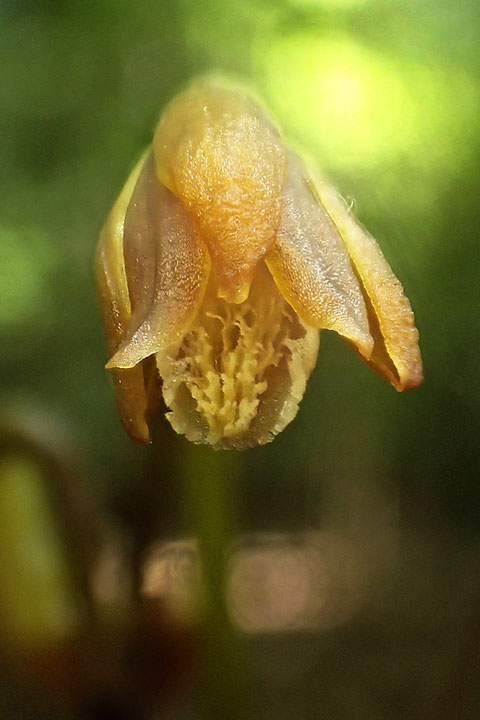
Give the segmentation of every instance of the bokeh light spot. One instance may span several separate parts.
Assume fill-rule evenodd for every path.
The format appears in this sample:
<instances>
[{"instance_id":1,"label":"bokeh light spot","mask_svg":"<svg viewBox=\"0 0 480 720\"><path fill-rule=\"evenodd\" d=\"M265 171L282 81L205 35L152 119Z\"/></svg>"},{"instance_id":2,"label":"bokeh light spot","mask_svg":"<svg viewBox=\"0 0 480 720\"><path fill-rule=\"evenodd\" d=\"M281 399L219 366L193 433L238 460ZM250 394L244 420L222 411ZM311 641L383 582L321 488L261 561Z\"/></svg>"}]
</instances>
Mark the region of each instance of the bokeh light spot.
<instances>
[{"instance_id":1,"label":"bokeh light spot","mask_svg":"<svg viewBox=\"0 0 480 720\"><path fill-rule=\"evenodd\" d=\"M453 147L459 143L462 132L470 132L479 108L478 89L466 74L392 59L344 36L324 37L317 35L293 34L287 37L270 38L258 48L260 62L265 69L268 97L282 124L329 165L346 169L374 167L405 156L420 163L450 166L459 160ZM463 113L456 112L451 93L452 86Z\"/></svg>"},{"instance_id":2,"label":"bokeh light spot","mask_svg":"<svg viewBox=\"0 0 480 720\"><path fill-rule=\"evenodd\" d=\"M318 9L322 8L340 10L353 8L367 4L369 0L290 0L291 5L300 8L308 10L311 9Z\"/></svg>"},{"instance_id":3,"label":"bokeh light spot","mask_svg":"<svg viewBox=\"0 0 480 720\"><path fill-rule=\"evenodd\" d=\"M7 456L0 461L0 546L2 550L0 561L0 581L2 589L2 602L0 606L0 626L2 631L16 642L29 642L63 636L73 630L78 620L70 582L70 573L55 526L55 522L41 473L30 459L15 455Z\"/></svg>"},{"instance_id":4,"label":"bokeh light spot","mask_svg":"<svg viewBox=\"0 0 480 720\"><path fill-rule=\"evenodd\" d=\"M40 312L43 306L45 311L45 296L49 294L49 290L47 286L47 276L53 264L56 260L56 255L50 252L49 243L36 232L0 227L0 327L7 327L25 322L29 320Z\"/></svg>"}]
</instances>

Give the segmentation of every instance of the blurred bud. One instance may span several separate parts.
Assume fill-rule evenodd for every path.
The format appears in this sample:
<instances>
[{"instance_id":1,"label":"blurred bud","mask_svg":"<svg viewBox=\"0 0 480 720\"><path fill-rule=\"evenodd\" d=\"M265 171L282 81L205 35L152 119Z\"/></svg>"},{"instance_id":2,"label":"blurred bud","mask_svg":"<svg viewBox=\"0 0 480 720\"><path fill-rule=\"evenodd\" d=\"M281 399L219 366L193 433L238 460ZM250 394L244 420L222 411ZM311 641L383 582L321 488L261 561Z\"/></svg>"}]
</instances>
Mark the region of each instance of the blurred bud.
<instances>
[{"instance_id":1,"label":"blurred bud","mask_svg":"<svg viewBox=\"0 0 480 720\"><path fill-rule=\"evenodd\" d=\"M4 634L11 642L23 647L34 646L45 642L53 643L70 635L77 627L78 617L69 570L60 538L55 529L55 522L39 469L31 459L15 454L0 458L0 544L2 548L0 567L2 598L0 609L0 623Z\"/></svg>"},{"instance_id":2,"label":"blurred bud","mask_svg":"<svg viewBox=\"0 0 480 720\"><path fill-rule=\"evenodd\" d=\"M18 409L0 420L0 637L8 674L17 678L41 703L60 708L74 705L93 679L85 669L91 666L92 645L97 643L90 633L93 616L92 598L89 587L89 577L100 542L100 527L86 487L85 479L72 464L72 448L62 444L62 430L45 414L29 407Z\"/></svg>"},{"instance_id":3,"label":"blurred bud","mask_svg":"<svg viewBox=\"0 0 480 720\"><path fill-rule=\"evenodd\" d=\"M132 439L145 442L149 440L148 416L159 401L160 391L146 371L145 360L153 355L162 383L161 393L173 428L191 440L219 447L240 449L268 442L294 418L316 360L319 329L332 329L346 338L370 366L400 390L418 385L422 380L422 367L414 318L408 300L372 237L362 229L338 195L285 146L280 133L261 107L243 92L221 82L199 81L169 104L156 129L152 149L140 160L119 197L102 232L97 252L96 269L103 317L111 357L106 367L113 373L121 418Z\"/></svg>"}]
</instances>

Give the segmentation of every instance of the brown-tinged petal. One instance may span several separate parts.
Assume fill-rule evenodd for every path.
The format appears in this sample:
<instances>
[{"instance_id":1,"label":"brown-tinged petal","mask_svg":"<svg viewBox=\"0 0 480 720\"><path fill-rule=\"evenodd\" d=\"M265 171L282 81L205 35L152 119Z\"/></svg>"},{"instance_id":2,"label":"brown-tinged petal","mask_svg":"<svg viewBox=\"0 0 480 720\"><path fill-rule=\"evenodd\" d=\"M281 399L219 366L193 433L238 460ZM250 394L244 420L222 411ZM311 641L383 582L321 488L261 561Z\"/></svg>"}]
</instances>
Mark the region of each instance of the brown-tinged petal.
<instances>
[{"instance_id":1,"label":"brown-tinged petal","mask_svg":"<svg viewBox=\"0 0 480 720\"><path fill-rule=\"evenodd\" d=\"M131 174L114 206L100 235L95 261L95 271L101 310L109 352L113 353L124 336L131 319L131 309L123 256L123 240L125 213L144 161L143 157ZM112 371L118 408L122 423L132 439L138 442L149 442L149 431L144 415L147 405L142 367L138 366L130 369L116 369Z\"/></svg>"},{"instance_id":2,"label":"brown-tinged petal","mask_svg":"<svg viewBox=\"0 0 480 720\"><path fill-rule=\"evenodd\" d=\"M376 242L361 226L349 211L343 199L325 181L319 180L314 184L320 200L340 232L356 272L361 282L369 319L370 329L374 339L373 353L369 356L359 349L367 362L399 391L418 386L423 381L422 361L418 343L418 332L415 326L414 314L401 284L392 271Z\"/></svg>"},{"instance_id":3,"label":"brown-tinged petal","mask_svg":"<svg viewBox=\"0 0 480 720\"><path fill-rule=\"evenodd\" d=\"M288 172L284 188L281 221L275 244L266 257L266 261L280 291L304 321L313 327L334 330L347 338L359 348L363 355L369 357L373 348L373 340L370 333L366 309L359 282L354 272L342 239L333 221L315 195L301 162L294 154L290 152Z\"/></svg>"},{"instance_id":4,"label":"brown-tinged petal","mask_svg":"<svg viewBox=\"0 0 480 720\"><path fill-rule=\"evenodd\" d=\"M277 129L261 108L242 91L233 89L227 85L203 81L195 84L179 95L169 104L158 125L153 144L159 178L181 201L197 220L209 250L218 285L218 296L239 304L246 299L256 267L274 240L280 217L281 192L286 170L286 152Z\"/></svg>"},{"instance_id":5,"label":"brown-tinged petal","mask_svg":"<svg viewBox=\"0 0 480 720\"><path fill-rule=\"evenodd\" d=\"M153 157L149 155L144 165L135 187L126 214L123 246L127 281L132 310L131 320L125 335L106 368L131 368L144 359L175 341L185 334L201 303L209 277L210 263L207 249L200 237L193 221L180 202L157 178Z\"/></svg>"}]
</instances>

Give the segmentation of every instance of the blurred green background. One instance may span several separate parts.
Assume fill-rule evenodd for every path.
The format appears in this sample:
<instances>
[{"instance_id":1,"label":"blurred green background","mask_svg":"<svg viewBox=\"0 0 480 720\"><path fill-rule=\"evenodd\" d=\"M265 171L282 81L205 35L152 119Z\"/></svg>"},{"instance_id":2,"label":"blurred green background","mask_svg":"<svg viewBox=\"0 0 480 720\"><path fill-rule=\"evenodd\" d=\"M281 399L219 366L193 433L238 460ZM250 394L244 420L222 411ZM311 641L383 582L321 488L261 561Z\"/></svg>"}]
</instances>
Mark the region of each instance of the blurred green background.
<instances>
[{"instance_id":1,"label":"blurred green background","mask_svg":"<svg viewBox=\"0 0 480 720\"><path fill-rule=\"evenodd\" d=\"M252 718L476 718L480 716L480 482L479 481L480 6L477 0L5 0L0 5L0 384L6 457L19 460L13 469L7 462L0 478L3 559L18 542L30 559L36 547L49 546L51 474L67 462L109 537L113 527L121 543L136 534L141 498L151 508L146 548L154 537L180 540L191 531L189 516L202 503L229 502L217 511L251 548L234 570L228 622L242 652L230 671L242 675L245 664L252 676L238 703L239 717L250 717L241 707L247 695ZM188 445L170 433L150 457L148 449L133 447L118 423L91 273L97 233L136 159L148 143L163 105L197 74L217 70L242 80L259 91L289 140L306 148L377 239L414 305L425 365L425 385L400 396L357 360L336 335L323 332L319 359L296 420L270 446L225 456ZM7 627L15 604L21 635L22 618L33 612L36 582L58 603L59 622L49 624L46 635L68 620L74 601L63 587L77 573L78 554L46 562L57 569L49 576L21 561L0 564ZM27 683L6 673L0 700L2 718L37 718L46 709ZM188 684L147 717L199 718ZM48 717L124 717L50 706ZM48 498L37 497L38 481L29 482L37 461L50 489ZM201 479L222 473L236 490L220 492ZM296 616L276 607L272 596L296 596ZM54 467L38 459L45 452L63 458ZM33 595L22 610L8 582L18 589L18 598ZM226 690L206 680L205 694Z\"/></svg>"}]
</instances>

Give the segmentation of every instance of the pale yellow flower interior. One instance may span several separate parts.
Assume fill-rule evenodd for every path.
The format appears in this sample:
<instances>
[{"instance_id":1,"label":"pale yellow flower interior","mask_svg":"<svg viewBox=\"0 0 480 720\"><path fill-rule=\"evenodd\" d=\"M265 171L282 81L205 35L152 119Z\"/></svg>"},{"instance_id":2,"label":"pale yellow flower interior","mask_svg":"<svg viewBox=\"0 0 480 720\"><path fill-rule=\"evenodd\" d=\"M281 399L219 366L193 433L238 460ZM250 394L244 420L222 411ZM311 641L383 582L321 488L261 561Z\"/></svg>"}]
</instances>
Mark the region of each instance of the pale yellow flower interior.
<instances>
[{"instance_id":1,"label":"pale yellow flower interior","mask_svg":"<svg viewBox=\"0 0 480 720\"><path fill-rule=\"evenodd\" d=\"M156 354L157 365L163 381L163 396L169 411L167 417L175 430L195 442L203 442L218 447L242 449L254 445L267 443L295 417L310 374L316 363L319 331L306 325L279 292L265 265L261 263L257 270L247 300L239 304L232 304L217 296L215 285L211 283L201 308L188 332L181 342Z\"/></svg>"}]
</instances>

